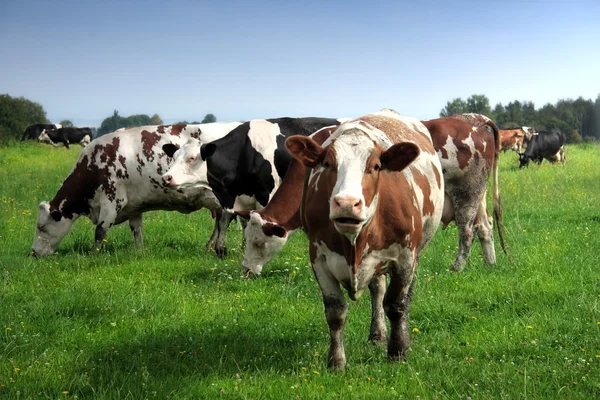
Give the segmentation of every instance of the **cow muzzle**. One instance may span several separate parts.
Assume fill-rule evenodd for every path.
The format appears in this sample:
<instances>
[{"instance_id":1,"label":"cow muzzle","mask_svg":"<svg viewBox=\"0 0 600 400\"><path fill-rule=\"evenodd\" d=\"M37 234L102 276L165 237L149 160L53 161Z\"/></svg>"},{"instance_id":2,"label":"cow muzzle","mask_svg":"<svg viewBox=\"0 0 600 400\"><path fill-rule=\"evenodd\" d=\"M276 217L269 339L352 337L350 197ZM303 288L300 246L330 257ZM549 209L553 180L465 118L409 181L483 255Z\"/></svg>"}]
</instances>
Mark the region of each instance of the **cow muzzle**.
<instances>
[{"instance_id":1,"label":"cow muzzle","mask_svg":"<svg viewBox=\"0 0 600 400\"><path fill-rule=\"evenodd\" d=\"M332 201L330 217L339 233L343 234L355 232L361 229L365 220L364 215L364 204L363 200L357 197L349 196L335 196Z\"/></svg>"}]
</instances>

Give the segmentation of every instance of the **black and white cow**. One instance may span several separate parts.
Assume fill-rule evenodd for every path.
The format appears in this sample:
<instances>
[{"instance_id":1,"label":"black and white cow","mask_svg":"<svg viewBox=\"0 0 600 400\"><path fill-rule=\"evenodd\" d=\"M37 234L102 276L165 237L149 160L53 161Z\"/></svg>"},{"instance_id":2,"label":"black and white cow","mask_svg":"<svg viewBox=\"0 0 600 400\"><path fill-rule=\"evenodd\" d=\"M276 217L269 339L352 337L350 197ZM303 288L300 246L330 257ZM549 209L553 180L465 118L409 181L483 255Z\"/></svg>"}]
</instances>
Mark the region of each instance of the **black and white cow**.
<instances>
[{"instance_id":1,"label":"black and white cow","mask_svg":"<svg viewBox=\"0 0 600 400\"><path fill-rule=\"evenodd\" d=\"M87 146L91 141L92 133L91 129L88 127L79 128L75 127L63 127L65 128L51 129L46 129L41 132L38 138L39 142L51 144L56 147L60 142L67 148L69 148L69 143L78 143L83 147Z\"/></svg>"},{"instance_id":2,"label":"black and white cow","mask_svg":"<svg viewBox=\"0 0 600 400\"><path fill-rule=\"evenodd\" d=\"M21 141L30 140L34 140L38 139L41 133L45 130L58 129L63 126L60 124L35 124L27 127L24 133L21 138Z\"/></svg>"},{"instance_id":3,"label":"black and white cow","mask_svg":"<svg viewBox=\"0 0 600 400\"><path fill-rule=\"evenodd\" d=\"M539 164L540 164L544 158L548 160L552 163L559 161L565 164L564 147L564 134L557 132L540 131L535 134L525 136L523 144L525 151L519 154L520 168L528 165L531 160Z\"/></svg>"},{"instance_id":4,"label":"black and white cow","mask_svg":"<svg viewBox=\"0 0 600 400\"><path fill-rule=\"evenodd\" d=\"M197 185L209 185L223 208L236 211L260 209L265 206L282 181L292 158L284 144L287 137L294 135L307 136L324 127L339 125L341 121L336 119L308 117L310 118L283 118L254 120L243 123L222 138L206 144L199 141L189 141L180 150L163 147L166 153L174 158L173 166L163 176L163 180L172 187L177 188L193 187ZM231 213L223 213L224 220L220 222L221 229L226 229L232 217ZM223 237L223 242L217 244L216 251L219 255L227 254Z\"/></svg>"},{"instance_id":5,"label":"black and white cow","mask_svg":"<svg viewBox=\"0 0 600 400\"><path fill-rule=\"evenodd\" d=\"M173 162L162 150L163 145L170 143L181 145L192 138L221 137L237 126L237 122L194 125L179 124L168 126L145 126L108 134L94 140L81 152L75 165L52 200L40 203L32 251L33 255L49 255L54 253L63 237L67 234L75 220L84 214L96 225L95 246L99 249L108 231L112 226L128 220L137 246L142 244L142 213L153 210L176 210L187 214L205 207L214 211L220 209L220 205L208 187L183 190L172 190L160 179Z\"/></svg>"}]
</instances>

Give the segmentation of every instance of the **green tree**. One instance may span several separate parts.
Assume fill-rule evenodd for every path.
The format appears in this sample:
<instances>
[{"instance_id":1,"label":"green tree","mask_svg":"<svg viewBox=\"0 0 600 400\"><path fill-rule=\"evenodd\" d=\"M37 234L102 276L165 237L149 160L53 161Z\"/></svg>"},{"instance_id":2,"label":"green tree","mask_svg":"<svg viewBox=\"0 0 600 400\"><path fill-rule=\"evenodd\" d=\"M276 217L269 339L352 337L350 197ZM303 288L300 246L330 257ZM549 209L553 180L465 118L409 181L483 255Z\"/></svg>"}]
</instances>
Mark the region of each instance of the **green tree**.
<instances>
[{"instance_id":1,"label":"green tree","mask_svg":"<svg viewBox=\"0 0 600 400\"><path fill-rule=\"evenodd\" d=\"M206 114L206 115L202 121L202 123L212 123L217 121L217 120L214 114L210 113L208 114Z\"/></svg>"},{"instance_id":2,"label":"green tree","mask_svg":"<svg viewBox=\"0 0 600 400\"><path fill-rule=\"evenodd\" d=\"M32 124L41 123L50 123L46 117L46 113L40 104L21 97L15 98L7 94L0 95L0 143L5 143L10 140L17 140L21 138L26 128Z\"/></svg>"},{"instance_id":3,"label":"green tree","mask_svg":"<svg viewBox=\"0 0 600 400\"><path fill-rule=\"evenodd\" d=\"M482 114L488 116L492 114L490 105L489 100L485 95L472 95L467 99L466 104L467 108L467 112L472 113Z\"/></svg>"},{"instance_id":4,"label":"green tree","mask_svg":"<svg viewBox=\"0 0 600 400\"><path fill-rule=\"evenodd\" d=\"M163 125L164 123L160 116L156 113L150 118L150 124L153 125Z\"/></svg>"},{"instance_id":5,"label":"green tree","mask_svg":"<svg viewBox=\"0 0 600 400\"><path fill-rule=\"evenodd\" d=\"M72 122L73 121L67 120L62 120L58 123L63 127L72 127L74 126Z\"/></svg>"},{"instance_id":6,"label":"green tree","mask_svg":"<svg viewBox=\"0 0 600 400\"><path fill-rule=\"evenodd\" d=\"M440 117L444 117L449 116L455 114L460 114L468 112L467 109L467 103L459 97L454 99L451 101L447 102L446 106L440 111Z\"/></svg>"}]
</instances>

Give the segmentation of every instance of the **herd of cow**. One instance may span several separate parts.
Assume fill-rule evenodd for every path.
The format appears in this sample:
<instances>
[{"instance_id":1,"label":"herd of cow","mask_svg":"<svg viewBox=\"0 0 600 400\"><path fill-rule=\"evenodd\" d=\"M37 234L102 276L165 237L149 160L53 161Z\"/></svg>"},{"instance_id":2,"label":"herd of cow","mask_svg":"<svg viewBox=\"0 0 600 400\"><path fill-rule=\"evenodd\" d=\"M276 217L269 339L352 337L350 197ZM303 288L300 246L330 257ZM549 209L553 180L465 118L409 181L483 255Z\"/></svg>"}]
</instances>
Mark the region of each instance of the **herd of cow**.
<instances>
[{"instance_id":1,"label":"herd of cow","mask_svg":"<svg viewBox=\"0 0 600 400\"><path fill-rule=\"evenodd\" d=\"M82 128L72 127L64 127L60 124L35 124L28 127L25 131L21 139L22 141L36 139L41 142L51 144L56 147L61 143L68 149L70 143L77 143L84 147L88 145L91 142L92 134L91 128L86 127Z\"/></svg>"},{"instance_id":2,"label":"herd of cow","mask_svg":"<svg viewBox=\"0 0 600 400\"><path fill-rule=\"evenodd\" d=\"M453 269L462 270L476 235L481 243L485 262L496 263L492 218L486 206L486 187L491 176L493 181L493 207L499 239L504 250L501 201L498 186L498 157L501 149L520 151L521 165L544 158L564 162L562 136L521 128L501 132L489 118L478 114L464 114L424 121L398 115L394 110L385 109L356 119L287 118L193 125L182 124L138 127L114 132L96 139L82 150L75 165L52 200L40 203L32 251L34 256L52 255L77 218L85 214L95 225L95 247L100 248L110 227L128 220L136 245L142 245L142 213L153 210L176 210L186 214L205 207L211 210L216 223L207 246L220 255L226 254L226 235L229 224L236 214L245 222L245 251L242 269L247 276L260 274L264 265L274 258L294 232L302 228L308 236L310 260L323 297L326 319L330 329L329 368L344 368L345 360L342 334L348 307L341 287L356 301L368 286L373 309L369 341L388 341L388 355L392 360L404 359L409 345L408 312L415 270L422 250L429 243L441 222L444 228L454 220L459 232L458 249ZM390 320L391 333L387 334L383 314Z\"/></svg>"}]
</instances>

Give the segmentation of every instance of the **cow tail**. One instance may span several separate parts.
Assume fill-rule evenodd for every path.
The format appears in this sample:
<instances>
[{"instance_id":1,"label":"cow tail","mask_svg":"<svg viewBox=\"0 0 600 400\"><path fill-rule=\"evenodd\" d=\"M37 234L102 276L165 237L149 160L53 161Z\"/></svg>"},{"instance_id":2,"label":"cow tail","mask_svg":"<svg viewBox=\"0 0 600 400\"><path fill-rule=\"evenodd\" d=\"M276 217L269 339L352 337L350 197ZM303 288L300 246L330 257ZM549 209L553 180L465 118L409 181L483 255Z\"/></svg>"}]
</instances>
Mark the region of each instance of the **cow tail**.
<instances>
[{"instance_id":1,"label":"cow tail","mask_svg":"<svg viewBox=\"0 0 600 400\"><path fill-rule=\"evenodd\" d=\"M506 248L504 237L504 229L502 217L502 211L503 207L499 191L499 179L498 172L499 156L501 145L499 135L499 131L496 125L490 120L485 123L493 130L495 150L494 151L493 174L493 193L494 215L495 219L501 246L505 254L508 254Z\"/></svg>"}]
</instances>

